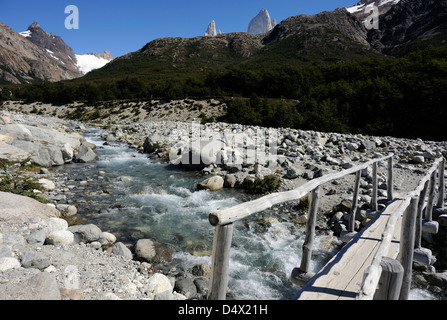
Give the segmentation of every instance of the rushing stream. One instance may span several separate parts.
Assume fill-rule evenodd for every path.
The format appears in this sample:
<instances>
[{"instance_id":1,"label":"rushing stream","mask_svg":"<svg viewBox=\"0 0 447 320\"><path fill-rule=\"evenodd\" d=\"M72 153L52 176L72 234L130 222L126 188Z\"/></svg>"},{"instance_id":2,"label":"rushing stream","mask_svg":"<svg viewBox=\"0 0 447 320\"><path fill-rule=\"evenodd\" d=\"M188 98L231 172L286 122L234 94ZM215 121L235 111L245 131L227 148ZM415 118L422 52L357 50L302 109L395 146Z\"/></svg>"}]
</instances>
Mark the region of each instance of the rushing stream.
<instances>
[{"instance_id":1,"label":"rushing stream","mask_svg":"<svg viewBox=\"0 0 447 320\"><path fill-rule=\"evenodd\" d=\"M81 215L87 222L98 225L102 230L114 233L120 242L133 243L140 238L150 238L170 245L174 253L174 262L180 269L189 270L196 264L211 262L211 251L214 229L208 222L208 216L210 212L221 207L227 207L248 200L249 196L240 190L225 189L220 191L196 191L196 185L204 177L194 172L188 172L149 158L123 144L103 145L102 130L88 127L89 131L85 135L88 141L99 146L95 151L99 157L98 162L68 166L63 169L68 175L75 175L78 181L77 194L82 193L82 197L78 196L74 201ZM300 288L290 283L290 274L293 268L300 265L302 245L304 238L304 226L297 225L264 212L235 224L230 261L230 277L229 286L237 300L270 299L291 299ZM335 253L335 247L326 245L327 236L317 236L315 255L312 261L312 269L317 272ZM267 223L259 223L259 216L270 217Z\"/></svg>"}]
</instances>

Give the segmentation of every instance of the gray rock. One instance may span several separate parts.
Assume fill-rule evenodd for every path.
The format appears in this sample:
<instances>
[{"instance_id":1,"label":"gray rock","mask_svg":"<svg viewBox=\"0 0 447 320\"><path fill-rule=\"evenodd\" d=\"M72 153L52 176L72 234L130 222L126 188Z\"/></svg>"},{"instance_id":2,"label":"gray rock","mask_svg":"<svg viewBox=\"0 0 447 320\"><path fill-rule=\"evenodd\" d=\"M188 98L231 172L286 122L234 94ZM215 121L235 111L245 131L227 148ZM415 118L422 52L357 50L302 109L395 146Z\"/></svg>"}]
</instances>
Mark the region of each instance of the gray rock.
<instances>
[{"instance_id":1,"label":"gray rock","mask_svg":"<svg viewBox=\"0 0 447 320\"><path fill-rule=\"evenodd\" d=\"M100 228L93 224L88 224L84 225L78 225L69 227L68 230L72 232L74 235L74 241L77 243L83 242L84 243L89 243L100 240L102 236L102 232Z\"/></svg>"},{"instance_id":2,"label":"gray rock","mask_svg":"<svg viewBox=\"0 0 447 320\"><path fill-rule=\"evenodd\" d=\"M36 300L61 300L61 297L59 287L55 275L51 273L45 272L40 272L31 278L26 284L27 290L32 293L31 299Z\"/></svg>"},{"instance_id":3,"label":"gray rock","mask_svg":"<svg viewBox=\"0 0 447 320\"><path fill-rule=\"evenodd\" d=\"M49 233L55 231L64 231L68 229L68 223L66 220L59 218L51 218L47 220L47 224L46 229L48 234Z\"/></svg>"},{"instance_id":4,"label":"gray rock","mask_svg":"<svg viewBox=\"0 0 447 320\"><path fill-rule=\"evenodd\" d=\"M363 148L367 150L375 149L376 147L376 143L374 141L370 140L363 140L362 143L361 142Z\"/></svg>"},{"instance_id":5,"label":"gray rock","mask_svg":"<svg viewBox=\"0 0 447 320\"><path fill-rule=\"evenodd\" d=\"M46 179L39 179L38 182L44 190L49 191L53 191L56 187L53 181Z\"/></svg>"},{"instance_id":6,"label":"gray rock","mask_svg":"<svg viewBox=\"0 0 447 320\"><path fill-rule=\"evenodd\" d=\"M73 216L77 214L77 209L74 205L64 204L58 204L56 207L64 217L69 217Z\"/></svg>"},{"instance_id":7,"label":"gray rock","mask_svg":"<svg viewBox=\"0 0 447 320\"><path fill-rule=\"evenodd\" d=\"M58 231L53 231L46 235L45 244L49 245L64 246L71 245L74 241L74 234L71 232L67 230L56 230Z\"/></svg>"},{"instance_id":8,"label":"gray rock","mask_svg":"<svg viewBox=\"0 0 447 320\"><path fill-rule=\"evenodd\" d=\"M428 280L432 283L438 286L443 287L447 287L447 272L442 272L444 273L439 273L429 274L428 276Z\"/></svg>"},{"instance_id":9,"label":"gray rock","mask_svg":"<svg viewBox=\"0 0 447 320\"><path fill-rule=\"evenodd\" d=\"M224 179L220 176L213 176L201 182L197 185L197 189L200 190L207 190L216 191L222 189L224 186Z\"/></svg>"},{"instance_id":10,"label":"gray rock","mask_svg":"<svg viewBox=\"0 0 447 320\"><path fill-rule=\"evenodd\" d=\"M155 295L166 292L172 292L173 288L173 284L171 282L168 277L160 273L154 273L149 279L147 284L145 287L146 292L150 294L154 294Z\"/></svg>"},{"instance_id":11,"label":"gray rock","mask_svg":"<svg viewBox=\"0 0 447 320\"><path fill-rule=\"evenodd\" d=\"M72 147L69 143L65 143L61 149L62 156L64 160L65 163L69 163L72 161L74 154L73 148Z\"/></svg>"},{"instance_id":12,"label":"gray rock","mask_svg":"<svg viewBox=\"0 0 447 320\"><path fill-rule=\"evenodd\" d=\"M224 187L229 188L234 188L236 186L237 180L236 176L233 174L229 174L225 175L224 183Z\"/></svg>"},{"instance_id":13,"label":"gray rock","mask_svg":"<svg viewBox=\"0 0 447 320\"><path fill-rule=\"evenodd\" d=\"M85 163L92 162L98 160L98 156L95 153L90 147L85 144L82 144L79 148L78 152L75 157L75 162L80 163Z\"/></svg>"},{"instance_id":14,"label":"gray rock","mask_svg":"<svg viewBox=\"0 0 447 320\"><path fill-rule=\"evenodd\" d=\"M197 295L197 290L196 286L191 278L187 277L186 278L182 278L175 281L174 290L175 291L187 297L188 298L195 298Z\"/></svg>"},{"instance_id":15,"label":"gray rock","mask_svg":"<svg viewBox=\"0 0 447 320\"><path fill-rule=\"evenodd\" d=\"M12 257L12 255L11 251L7 246L3 245L0 244L0 258L5 257Z\"/></svg>"},{"instance_id":16,"label":"gray rock","mask_svg":"<svg viewBox=\"0 0 447 320\"><path fill-rule=\"evenodd\" d=\"M193 282L196 287L197 291L198 294L204 297L205 297L208 295L209 287L210 280L208 278L204 277L196 277Z\"/></svg>"},{"instance_id":17,"label":"gray rock","mask_svg":"<svg viewBox=\"0 0 447 320\"><path fill-rule=\"evenodd\" d=\"M26 237L26 241L31 245L43 245L46 239L47 231L46 227L41 229L39 229L32 232Z\"/></svg>"},{"instance_id":18,"label":"gray rock","mask_svg":"<svg viewBox=\"0 0 447 320\"><path fill-rule=\"evenodd\" d=\"M24 237L22 235L18 234L13 234L9 233L11 234L4 234L3 239L3 245L8 246L12 247L11 248L19 250L25 247L26 243L26 241Z\"/></svg>"},{"instance_id":19,"label":"gray rock","mask_svg":"<svg viewBox=\"0 0 447 320\"><path fill-rule=\"evenodd\" d=\"M51 166L59 166L65 163L60 147L51 145L47 145L30 141L16 140L11 144L14 146L21 149L26 152L32 155L31 157L31 161L36 164L40 166L50 167Z\"/></svg>"},{"instance_id":20,"label":"gray rock","mask_svg":"<svg viewBox=\"0 0 447 320\"><path fill-rule=\"evenodd\" d=\"M133 255L129 248L127 248L122 242L118 242L116 243L115 243L112 249L112 253L115 254L122 256L128 259L132 259L133 257Z\"/></svg>"},{"instance_id":21,"label":"gray rock","mask_svg":"<svg viewBox=\"0 0 447 320\"><path fill-rule=\"evenodd\" d=\"M191 273L195 276L201 277L199 276L210 277L211 275L211 265L209 264L198 264L193 267Z\"/></svg>"},{"instance_id":22,"label":"gray rock","mask_svg":"<svg viewBox=\"0 0 447 320\"><path fill-rule=\"evenodd\" d=\"M39 252L33 251L26 251L21 254L20 259L20 260L22 267L27 268L36 268L42 270L50 266L50 262L48 258L43 254Z\"/></svg>"},{"instance_id":23,"label":"gray rock","mask_svg":"<svg viewBox=\"0 0 447 320\"><path fill-rule=\"evenodd\" d=\"M175 300L174 294L170 291L163 291L165 292L161 292L154 295L154 299L152 300L157 300L170 301Z\"/></svg>"},{"instance_id":24,"label":"gray rock","mask_svg":"<svg viewBox=\"0 0 447 320\"><path fill-rule=\"evenodd\" d=\"M411 159L411 161L412 163L419 164L424 162L425 160L425 158L423 156L419 155L415 156Z\"/></svg>"},{"instance_id":25,"label":"gray rock","mask_svg":"<svg viewBox=\"0 0 447 320\"><path fill-rule=\"evenodd\" d=\"M0 257L0 271L6 271L12 269L16 269L21 267L20 263L18 259L14 257ZM2 297L2 290L0 290L0 300L2 300L6 299L6 297Z\"/></svg>"},{"instance_id":26,"label":"gray rock","mask_svg":"<svg viewBox=\"0 0 447 320\"><path fill-rule=\"evenodd\" d=\"M41 203L31 198L13 194L11 193L0 192L0 223L6 222L11 223L21 223L26 221L33 217L38 217L46 219L50 217L59 217L59 211L47 205Z\"/></svg>"},{"instance_id":27,"label":"gray rock","mask_svg":"<svg viewBox=\"0 0 447 320\"><path fill-rule=\"evenodd\" d=\"M286 178L290 179L294 179L298 178L301 174L301 170L298 168L293 166L288 168L286 174Z\"/></svg>"},{"instance_id":28,"label":"gray rock","mask_svg":"<svg viewBox=\"0 0 447 320\"><path fill-rule=\"evenodd\" d=\"M172 249L166 244L160 243L156 241L149 239L141 239L136 242L135 248L135 253L137 260L144 261L150 263L157 263L165 261L168 262L172 261Z\"/></svg>"}]
</instances>

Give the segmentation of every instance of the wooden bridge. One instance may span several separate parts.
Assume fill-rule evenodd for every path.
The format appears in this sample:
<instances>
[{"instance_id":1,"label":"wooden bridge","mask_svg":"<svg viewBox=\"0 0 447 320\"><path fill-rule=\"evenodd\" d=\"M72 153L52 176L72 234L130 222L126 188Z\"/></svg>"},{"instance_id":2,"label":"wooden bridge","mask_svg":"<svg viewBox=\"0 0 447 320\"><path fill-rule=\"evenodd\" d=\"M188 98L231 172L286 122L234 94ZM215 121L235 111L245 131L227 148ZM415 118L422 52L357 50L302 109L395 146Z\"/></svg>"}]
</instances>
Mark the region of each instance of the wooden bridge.
<instances>
[{"instance_id":1,"label":"wooden bridge","mask_svg":"<svg viewBox=\"0 0 447 320\"><path fill-rule=\"evenodd\" d=\"M438 223L432 220L432 213L435 207L435 198L438 194L436 208L443 210L444 202L444 177L445 159L441 157L436 159L414 191L398 196L394 195L393 180L393 153L383 158L374 159L352 168L315 179L293 190L275 193L228 208L216 210L209 215L209 221L215 228L212 255L212 273L208 300L224 300L226 296L233 226L234 222L287 201L298 200L310 194L310 203L300 266L291 271L291 281L302 288L293 299L308 300L352 300L356 299L367 300L377 299L386 300L408 300L410 290L413 260L429 266L431 258L431 251L421 247L422 232L437 233ZM349 240L338 253L316 274L310 271L310 266L315 236L315 228L321 185L351 174L356 176L348 229L343 236ZM355 218L358 208L358 201L361 171L372 165L372 189L370 222L358 233L354 231ZM386 161L388 165L387 190L387 203L385 209L379 210L378 201L378 163Z\"/></svg>"}]
</instances>

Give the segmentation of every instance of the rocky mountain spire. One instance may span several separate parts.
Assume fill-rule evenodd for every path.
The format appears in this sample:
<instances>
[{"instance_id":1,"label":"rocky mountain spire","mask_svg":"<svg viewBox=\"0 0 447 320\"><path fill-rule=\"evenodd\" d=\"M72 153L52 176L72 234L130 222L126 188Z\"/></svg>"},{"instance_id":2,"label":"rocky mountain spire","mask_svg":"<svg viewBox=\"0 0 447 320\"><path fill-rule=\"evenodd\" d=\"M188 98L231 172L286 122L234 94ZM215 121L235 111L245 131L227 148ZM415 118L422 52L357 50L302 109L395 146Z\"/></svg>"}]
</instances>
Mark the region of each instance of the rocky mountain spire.
<instances>
[{"instance_id":1,"label":"rocky mountain spire","mask_svg":"<svg viewBox=\"0 0 447 320\"><path fill-rule=\"evenodd\" d=\"M215 21L213 19L208 26L206 33L205 31L205 36L216 36L217 34Z\"/></svg>"},{"instance_id":2,"label":"rocky mountain spire","mask_svg":"<svg viewBox=\"0 0 447 320\"><path fill-rule=\"evenodd\" d=\"M250 34L262 34L267 32L273 29L276 24L276 20L271 20L269 13L264 7L258 14L257 16L256 16L250 21L247 32Z\"/></svg>"},{"instance_id":3,"label":"rocky mountain spire","mask_svg":"<svg viewBox=\"0 0 447 320\"><path fill-rule=\"evenodd\" d=\"M28 28L26 32L20 33L37 46L57 65L68 73L70 78L75 78L82 75L79 71L76 62L76 57L73 49L66 44L61 37L44 31L37 22L33 22Z\"/></svg>"}]
</instances>

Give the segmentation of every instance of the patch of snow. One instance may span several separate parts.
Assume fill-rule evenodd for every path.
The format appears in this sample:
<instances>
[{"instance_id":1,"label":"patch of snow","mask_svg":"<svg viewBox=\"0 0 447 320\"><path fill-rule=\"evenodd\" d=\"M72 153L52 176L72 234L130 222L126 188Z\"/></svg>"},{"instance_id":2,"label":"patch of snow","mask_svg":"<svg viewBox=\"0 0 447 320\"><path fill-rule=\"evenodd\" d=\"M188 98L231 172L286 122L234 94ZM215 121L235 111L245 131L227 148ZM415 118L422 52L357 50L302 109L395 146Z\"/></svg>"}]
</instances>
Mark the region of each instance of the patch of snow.
<instances>
[{"instance_id":1,"label":"patch of snow","mask_svg":"<svg viewBox=\"0 0 447 320\"><path fill-rule=\"evenodd\" d=\"M101 68L111 61L108 60L103 58L99 58L91 54L84 54L82 55L76 55L77 61L77 65L80 71L85 74L95 69Z\"/></svg>"},{"instance_id":2,"label":"patch of snow","mask_svg":"<svg viewBox=\"0 0 447 320\"><path fill-rule=\"evenodd\" d=\"M351 13L356 13L364 10L368 10L373 8L375 4L374 2L367 5L363 4L355 5L350 7L346 7L347 11ZM382 5L390 4L394 5L401 1L399 0L381 0L379 4L379 7L384 6Z\"/></svg>"},{"instance_id":3,"label":"patch of snow","mask_svg":"<svg viewBox=\"0 0 447 320\"><path fill-rule=\"evenodd\" d=\"M364 9L365 4L360 4L362 5L357 5L350 7L348 7L346 8L348 12L353 13L358 12Z\"/></svg>"},{"instance_id":4,"label":"patch of snow","mask_svg":"<svg viewBox=\"0 0 447 320\"><path fill-rule=\"evenodd\" d=\"M54 52L48 49L46 49L47 52L51 54L54 54Z\"/></svg>"},{"instance_id":5,"label":"patch of snow","mask_svg":"<svg viewBox=\"0 0 447 320\"><path fill-rule=\"evenodd\" d=\"M19 34L24 37L30 37L32 33L30 30L26 30L28 31L20 32Z\"/></svg>"},{"instance_id":6,"label":"patch of snow","mask_svg":"<svg viewBox=\"0 0 447 320\"><path fill-rule=\"evenodd\" d=\"M392 5L394 5L398 3L399 2L401 1L399 0L381 0L379 5L381 6L387 4L391 2Z\"/></svg>"}]
</instances>

